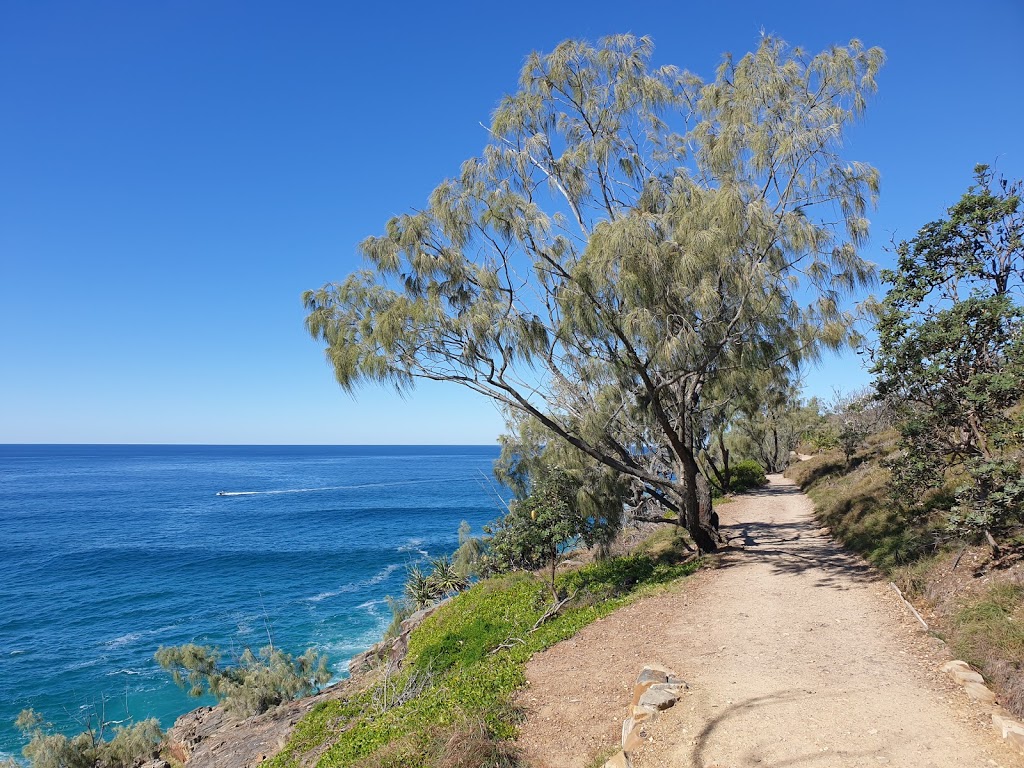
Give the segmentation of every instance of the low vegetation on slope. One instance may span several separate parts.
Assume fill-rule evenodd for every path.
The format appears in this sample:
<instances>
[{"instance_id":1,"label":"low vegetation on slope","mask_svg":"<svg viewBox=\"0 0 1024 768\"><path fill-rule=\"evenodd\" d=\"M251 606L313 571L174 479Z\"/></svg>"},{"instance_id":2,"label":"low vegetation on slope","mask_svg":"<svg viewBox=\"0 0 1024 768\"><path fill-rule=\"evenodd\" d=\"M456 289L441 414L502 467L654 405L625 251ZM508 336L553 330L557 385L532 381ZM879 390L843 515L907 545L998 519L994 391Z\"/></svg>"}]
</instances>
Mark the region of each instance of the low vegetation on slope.
<instances>
[{"instance_id":1,"label":"low vegetation on slope","mask_svg":"<svg viewBox=\"0 0 1024 768\"><path fill-rule=\"evenodd\" d=\"M996 562L988 545L974 545L950 535L947 514L952 492L947 488L934 489L925 499L921 509L911 515L890 497L889 473L882 460L894 449L892 434L872 436L848 464L841 453L824 454L792 466L787 473L812 497L819 517L844 544L859 552L898 584L914 600L924 607L932 630L949 644L953 654L977 667L997 691L1003 704L1018 716L1024 716L1024 562L1009 557ZM1010 537L1003 542L1003 549L1024 544L1024 538Z\"/></svg>"},{"instance_id":2,"label":"low vegetation on slope","mask_svg":"<svg viewBox=\"0 0 1024 768\"><path fill-rule=\"evenodd\" d=\"M889 291L875 306L877 341L871 352L872 391L846 403L834 414L845 455L824 455L791 469L791 476L813 496L820 515L838 537L897 580L931 609L934 626L949 641L954 653L975 664L1000 692L1003 705L1024 717L1024 387L1024 182L998 178L989 167L976 166L974 183L944 217L923 226L914 238L896 247L898 269L881 272Z\"/></svg>"},{"instance_id":3,"label":"low vegetation on slope","mask_svg":"<svg viewBox=\"0 0 1024 768\"><path fill-rule=\"evenodd\" d=\"M575 634L584 626L648 590L691 573L698 566L695 560L687 560L680 540L667 529L640 553L604 560L556 576L558 594L572 597L557 615L543 621L550 608L551 588L535 575L519 572L483 580L453 599L411 633L408 653L400 669L382 666L372 684L350 699L323 702L298 724L287 746L269 765L280 767L315 764L322 766L510 766L516 764L510 741L515 737L519 716L513 705L513 694L526 683L525 666L532 654Z\"/></svg>"}]
</instances>

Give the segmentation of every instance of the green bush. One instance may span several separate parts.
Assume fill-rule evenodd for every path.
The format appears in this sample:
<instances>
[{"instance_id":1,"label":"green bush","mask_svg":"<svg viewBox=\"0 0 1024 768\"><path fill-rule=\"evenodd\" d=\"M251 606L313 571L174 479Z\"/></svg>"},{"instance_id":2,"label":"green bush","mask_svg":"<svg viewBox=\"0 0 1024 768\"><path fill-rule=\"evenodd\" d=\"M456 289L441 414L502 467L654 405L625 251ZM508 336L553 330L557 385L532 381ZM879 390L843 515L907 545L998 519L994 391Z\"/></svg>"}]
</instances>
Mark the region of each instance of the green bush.
<instances>
[{"instance_id":1,"label":"green bush","mask_svg":"<svg viewBox=\"0 0 1024 768\"><path fill-rule=\"evenodd\" d=\"M742 492L768 484L764 469L757 462L749 459L738 462L731 469L732 474L731 489L735 492Z\"/></svg>"}]
</instances>

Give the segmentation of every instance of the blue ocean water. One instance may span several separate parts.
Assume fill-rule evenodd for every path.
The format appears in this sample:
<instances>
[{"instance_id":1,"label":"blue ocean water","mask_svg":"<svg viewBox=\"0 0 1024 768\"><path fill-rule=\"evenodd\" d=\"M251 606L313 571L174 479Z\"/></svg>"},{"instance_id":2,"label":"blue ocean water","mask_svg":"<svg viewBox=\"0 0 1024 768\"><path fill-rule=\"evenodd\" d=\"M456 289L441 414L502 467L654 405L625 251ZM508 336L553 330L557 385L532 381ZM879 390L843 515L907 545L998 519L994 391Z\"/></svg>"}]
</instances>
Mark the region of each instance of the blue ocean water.
<instances>
[{"instance_id":1,"label":"blue ocean water","mask_svg":"<svg viewBox=\"0 0 1024 768\"><path fill-rule=\"evenodd\" d=\"M186 697L152 659L157 646L196 642L236 651L266 645L269 631L276 645L296 654L313 645L330 656L336 674L342 674L349 658L377 640L391 619L384 595L401 595L407 565L455 549L459 522L467 520L476 532L501 512L491 472L496 446L276 446L60 446L0 445L0 755L21 753L22 740L12 724L19 711L31 706L67 733L82 730L76 719L101 706L108 721L155 716L166 726L184 712L206 702Z\"/></svg>"}]
</instances>

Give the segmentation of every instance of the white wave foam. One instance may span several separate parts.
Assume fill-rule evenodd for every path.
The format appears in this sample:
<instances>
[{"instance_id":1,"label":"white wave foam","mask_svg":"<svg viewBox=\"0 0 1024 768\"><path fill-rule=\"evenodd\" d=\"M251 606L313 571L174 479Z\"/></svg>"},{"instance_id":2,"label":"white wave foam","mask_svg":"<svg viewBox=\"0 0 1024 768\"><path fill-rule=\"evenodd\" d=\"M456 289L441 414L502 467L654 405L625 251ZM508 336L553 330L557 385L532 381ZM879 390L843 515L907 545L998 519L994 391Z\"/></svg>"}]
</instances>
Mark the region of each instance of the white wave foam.
<instances>
[{"instance_id":1,"label":"white wave foam","mask_svg":"<svg viewBox=\"0 0 1024 768\"><path fill-rule=\"evenodd\" d=\"M153 629L133 631L104 642L102 643L102 647L109 649L117 649L136 642L144 638L160 634L172 629L176 626L172 624Z\"/></svg>"},{"instance_id":2,"label":"white wave foam","mask_svg":"<svg viewBox=\"0 0 1024 768\"><path fill-rule=\"evenodd\" d=\"M369 617L376 619L380 619L382 615L381 607L385 605L387 601L382 599L376 599L374 600L369 600L357 606L356 609L364 611Z\"/></svg>"},{"instance_id":3,"label":"white wave foam","mask_svg":"<svg viewBox=\"0 0 1024 768\"><path fill-rule=\"evenodd\" d=\"M390 575L400 568L401 566L397 564L390 564L371 577L360 581L345 585L336 590L326 591L314 596L305 599L306 602L313 603L318 603L328 599L360 590L380 583L387 579Z\"/></svg>"},{"instance_id":4,"label":"white wave foam","mask_svg":"<svg viewBox=\"0 0 1024 768\"><path fill-rule=\"evenodd\" d=\"M95 657L90 659L70 664L64 667L63 671L67 672L92 667L97 665L104 661L106 657Z\"/></svg>"},{"instance_id":5,"label":"white wave foam","mask_svg":"<svg viewBox=\"0 0 1024 768\"><path fill-rule=\"evenodd\" d=\"M104 647L111 649L122 647L135 642L142 638L143 633L139 632L130 632L103 643Z\"/></svg>"},{"instance_id":6,"label":"white wave foam","mask_svg":"<svg viewBox=\"0 0 1024 768\"><path fill-rule=\"evenodd\" d=\"M365 609L369 610L377 606L385 604L387 601L383 599L375 599L366 601L356 606L356 609Z\"/></svg>"},{"instance_id":7,"label":"white wave foam","mask_svg":"<svg viewBox=\"0 0 1024 768\"><path fill-rule=\"evenodd\" d=\"M414 552L418 554L423 558L429 558L429 552L422 547L424 540L419 538L411 538L396 548L396 552L405 553Z\"/></svg>"},{"instance_id":8,"label":"white wave foam","mask_svg":"<svg viewBox=\"0 0 1024 768\"><path fill-rule=\"evenodd\" d=\"M340 591L327 591L311 597L306 598L306 602L316 603L342 594L344 592Z\"/></svg>"},{"instance_id":9,"label":"white wave foam","mask_svg":"<svg viewBox=\"0 0 1024 768\"><path fill-rule=\"evenodd\" d=\"M145 673L136 670L124 669L120 670L112 671L107 673L107 676L111 676L123 674L132 676L137 675L141 675Z\"/></svg>"}]
</instances>

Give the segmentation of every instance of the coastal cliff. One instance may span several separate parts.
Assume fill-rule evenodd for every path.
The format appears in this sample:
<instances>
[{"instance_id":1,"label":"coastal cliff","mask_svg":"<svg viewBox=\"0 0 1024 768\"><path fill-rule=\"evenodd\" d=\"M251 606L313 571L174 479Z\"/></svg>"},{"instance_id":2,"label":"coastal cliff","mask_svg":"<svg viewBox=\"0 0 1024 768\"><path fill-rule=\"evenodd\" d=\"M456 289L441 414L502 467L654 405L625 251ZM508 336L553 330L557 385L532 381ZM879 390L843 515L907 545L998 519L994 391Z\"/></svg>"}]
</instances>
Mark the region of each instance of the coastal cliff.
<instances>
[{"instance_id":1,"label":"coastal cliff","mask_svg":"<svg viewBox=\"0 0 1024 768\"><path fill-rule=\"evenodd\" d=\"M343 699L368 685L381 664L400 665L407 651L411 632L445 603L438 603L414 614L402 622L397 636L383 639L366 651L354 657L348 664L349 677L314 695L283 704L259 715L243 718L232 715L222 706L197 708L179 717L168 733L168 756L190 768L251 768L260 764L283 749L296 724L319 703L336 699Z\"/></svg>"}]
</instances>

